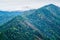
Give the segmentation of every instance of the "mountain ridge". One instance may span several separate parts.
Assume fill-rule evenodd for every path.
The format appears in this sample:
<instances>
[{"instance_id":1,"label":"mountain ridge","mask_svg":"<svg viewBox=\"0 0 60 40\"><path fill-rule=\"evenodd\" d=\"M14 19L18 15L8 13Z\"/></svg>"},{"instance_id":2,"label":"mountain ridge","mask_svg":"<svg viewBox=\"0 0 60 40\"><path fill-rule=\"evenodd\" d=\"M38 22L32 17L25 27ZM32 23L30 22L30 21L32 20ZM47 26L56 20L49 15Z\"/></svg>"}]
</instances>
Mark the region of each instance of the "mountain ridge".
<instances>
[{"instance_id":1,"label":"mountain ridge","mask_svg":"<svg viewBox=\"0 0 60 40\"><path fill-rule=\"evenodd\" d=\"M59 7L56 6L52 4L48 5L38 9L30 11L25 11L26 13L18 16L18 15L13 18L13 19L9 21L4 25L3 24L0 28L0 33L4 33L2 35L0 34L2 37L3 38L0 37L1 40L3 40L4 37L5 40L9 40L7 39L12 40L60 40L60 17L59 13L60 15L60 11ZM24 12L23 11L23 13L24 13ZM18 12L18 14L19 14L19 13ZM29 13L29 14L28 15L28 13ZM9 36L9 34L10 34L10 35ZM5 36L2 36L3 35ZM12 36L11 37L11 35L12 35ZM5 37L6 36L8 37Z\"/></svg>"}]
</instances>

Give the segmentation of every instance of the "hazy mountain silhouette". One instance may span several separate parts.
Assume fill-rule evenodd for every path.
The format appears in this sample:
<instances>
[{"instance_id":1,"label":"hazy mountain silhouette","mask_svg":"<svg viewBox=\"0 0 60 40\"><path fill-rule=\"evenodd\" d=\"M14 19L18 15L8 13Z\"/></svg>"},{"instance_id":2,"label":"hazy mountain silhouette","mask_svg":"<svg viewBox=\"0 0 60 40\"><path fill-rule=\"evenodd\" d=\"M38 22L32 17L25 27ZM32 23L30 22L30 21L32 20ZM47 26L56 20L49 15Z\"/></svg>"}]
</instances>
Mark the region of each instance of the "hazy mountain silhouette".
<instances>
[{"instance_id":1,"label":"hazy mountain silhouette","mask_svg":"<svg viewBox=\"0 0 60 40\"><path fill-rule=\"evenodd\" d=\"M12 19L16 16L21 14L21 12L13 11L12 12L6 11L0 11L0 25L2 25Z\"/></svg>"}]
</instances>

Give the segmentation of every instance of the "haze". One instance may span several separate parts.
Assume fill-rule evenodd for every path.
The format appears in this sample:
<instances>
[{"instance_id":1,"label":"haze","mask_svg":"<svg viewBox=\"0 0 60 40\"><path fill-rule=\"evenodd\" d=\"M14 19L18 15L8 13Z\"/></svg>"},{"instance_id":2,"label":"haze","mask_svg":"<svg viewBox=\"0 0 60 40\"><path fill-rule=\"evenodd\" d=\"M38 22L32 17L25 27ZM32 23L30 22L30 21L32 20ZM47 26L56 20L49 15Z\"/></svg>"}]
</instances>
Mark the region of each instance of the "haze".
<instances>
[{"instance_id":1,"label":"haze","mask_svg":"<svg viewBox=\"0 0 60 40\"><path fill-rule=\"evenodd\" d=\"M46 5L53 4L59 6L60 6L60 0L0 0L0 10L5 10L9 11L20 10L24 11L25 10L36 9Z\"/></svg>"}]
</instances>

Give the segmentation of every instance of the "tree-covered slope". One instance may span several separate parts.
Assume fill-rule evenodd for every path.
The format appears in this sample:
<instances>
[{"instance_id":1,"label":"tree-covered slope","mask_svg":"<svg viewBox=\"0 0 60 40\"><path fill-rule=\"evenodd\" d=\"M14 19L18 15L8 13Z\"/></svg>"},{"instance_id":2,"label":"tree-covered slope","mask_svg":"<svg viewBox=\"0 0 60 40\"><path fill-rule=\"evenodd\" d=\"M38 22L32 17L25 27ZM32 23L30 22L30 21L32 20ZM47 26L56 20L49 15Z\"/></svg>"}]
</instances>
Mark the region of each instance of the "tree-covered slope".
<instances>
[{"instance_id":1,"label":"tree-covered slope","mask_svg":"<svg viewBox=\"0 0 60 40\"><path fill-rule=\"evenodd\" d=\"M12 20L1 26L0 31L0 40L38 40L42 39L42 37L39 33L39 31L33 28L32 24L30 24L27 20L20 16L18 16L12 19ZM38 33L38 34L37 35L37 33ZM41 36L38 36L39 35Z\"/></svg>"},{"instance_id":2,"label":"tree-covered slope","mask_svg":"<svg viewBox=\"0 0 60 40\"><path fill-rule=\"evenodd\" d=\"M43 38L47 40L49 39L50 40L60 40L60 8L52 4L48 5L44 7L38 9L33 13L29 15L26 16L27 20L29 20L29 22L33 25L39 30L40 30L42 34L41 34ZM48 39L47 39L47 38L48 38Z\"/></svg>"},{"instance_id":3,"label":"tree-covered slope","mask_svg":"<svg viewBox=\"0 0 60 40\"><path fill-rule=\"evenodd\" d=\"M15 16L15 14L13 14L14 12L12 13L14 16L12 19L0 26L0 40L60 40L60 8L52 4L49 5L47 5L41 8L39 8L34 10L25 11L25 12L23 12L23 14L19 15L19 13L18 13L18 16L17 13L15 12L17 16ZM8 17L10 14L7 16ZM7 18L8 20L9 18ZM4 16L6 16L4 15ZM12 17L12 16L10 18ZM4 17L3 17L4 18ZM5 18L6 18L6 17ZM3 19L2 19L3 20ZM3 21L2 22L3 22Z\"/></svg>"}]
</instances>

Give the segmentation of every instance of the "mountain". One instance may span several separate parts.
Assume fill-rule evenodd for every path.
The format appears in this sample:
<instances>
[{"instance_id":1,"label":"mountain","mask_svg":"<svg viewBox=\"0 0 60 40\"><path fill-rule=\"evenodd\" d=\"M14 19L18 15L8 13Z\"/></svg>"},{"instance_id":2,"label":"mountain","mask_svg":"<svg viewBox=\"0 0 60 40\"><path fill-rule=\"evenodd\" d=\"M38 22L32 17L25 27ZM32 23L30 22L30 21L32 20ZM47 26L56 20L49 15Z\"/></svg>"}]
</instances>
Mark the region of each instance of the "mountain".
<instances>
[{"instance_id":1,"label":"mountain","mask_svg":"<svg viewBox=\"0 0 60 40\"><path fill-rule=\"evenodd\" d=\"M13 11L12 12L6 11L0 11L0 25L2 25L12 19L16 16L21 14L21 12Z\"/></svg>"},{"instance_id":2,"label":"mountain","mask_svg":"<svg viewBox=\"0 0 60 40\"><path fill-rule=\"evenodd\" d=\"M47 5L43 7L42 8L34 9L34 10L25 11L20 14L20 12L18 12L18 15L17 12L12 12L12 15L10 14L11 12L9 12L3 16L3 18L1 20L3 20L3 18L6 18L6 17L4 17L5 15L7 15L7 17L10 17L11 18L11 20L8 20L9 18L5 19L8 20L8 22L3 23L3 21L2 21L3 25L0 26L0 40L60 40L60 7L53 5L54 4ZM0 14L4 14L5 12ZM9 14L8 16L7 14ZM13 17L12 16L13 15ZM11 15L11 16L10 15ZM17 16L16 16L17 15Z\"/></svg>"},{"instance_id":3,"label":"mountain","mask_svg":"<svg viewBox=\"0 0 60 40\"><path fill-rule=\"evenodd\" d=\"M31 24L24 18L20 16L18 16L12 19L12 20L5 24L1 26L0 31L0 40L36 40L34 39L39 40L42 38L42 37L39 33L39 31L35 30L37 29L32 28ZM37 36L40 35L39 37ZM41 38L39 38L40 36ZM31 26L31 27L30 28L30 26ZM37 35L37 33L38 33L38 34Z\"/></svg>"},{"instance_id":4,"label":"mountain","mask_svg":"<svg viewBox=\"0 0 60 40\"><path fill-rule=\"evenodd\" d=\"M47 40L48 37L50 40L57 40L57 39L60 40L60 8L52 4L48 5L38 9L34 13L31 14L26 16L27 19L28 19L30 23L33 24L35 27L41 31L41 33L43 33L41 34L43 36L43 38L46 37L45 39ZM42 34L43 34L43 35Z\"/></svg>"}]
</instances>

